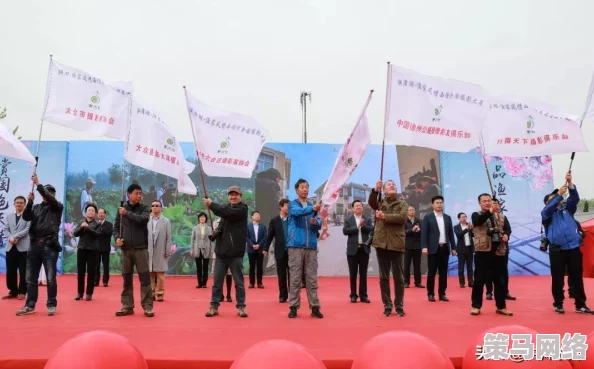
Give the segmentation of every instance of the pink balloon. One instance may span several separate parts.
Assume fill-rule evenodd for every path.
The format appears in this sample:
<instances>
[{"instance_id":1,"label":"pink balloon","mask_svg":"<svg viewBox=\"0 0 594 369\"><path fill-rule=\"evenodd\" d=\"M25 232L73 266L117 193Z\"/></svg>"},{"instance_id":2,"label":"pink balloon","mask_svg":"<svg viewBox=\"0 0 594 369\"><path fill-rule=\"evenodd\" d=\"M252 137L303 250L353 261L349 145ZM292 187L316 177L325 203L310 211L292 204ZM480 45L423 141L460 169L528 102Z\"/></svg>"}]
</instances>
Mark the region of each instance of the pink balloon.
<instances>
[{"instance_id":1,"label":"pink balloon","mask_svg":"<svg viewBox=\"0 0 594 369\"><path fill-rule=\"evenodd\" d=\"M477 336L474 340L473 344L469 346L465 354L463 362L462 369L554 369L571 369L571 365L569 361L537 360L535 358L531 360L523 360L520 358L512 358L505 360L488 360L484 359L478 360L477 353L477 346L483 346L485 342L485 336L487 333L509 335L508 349L511 348L513 341L511 337L512 334L530 334L532 337L532 343L536 343L536 336L537 332L527 327L516 325L511 325L507 326L500 326L491 328Z\"/></svg>"},{"instance_id":2,"label":"pink balloon","mask_svg":"<svg viewBox=\"0 0 594 369\"><path fill-rule=\"evenodd\" d=\"M122 336L114 333L103 331L92 331L77 336L64 343L47 362L43 369L147 369L147 365L143 356L140 352L129 340Z\"/></svg>"},{"instance_id":3,"label":"pink balloon","mask_svg":"<svg viewBox=\"0 0 594 369\"><path fill-rule=\"evenodd\" d=\"M392 331L376 336L366 343L359 352L352 365L351 369L395 369L399 368L416 369L454 369L452 362L442 350L428 338L412 332L404 331Z\"/></svg>"},{"instance_id":4,"label":"pink balloon","mask_svg":"<svg viewBox=\"0 0 594 369\"><path fill-rule=\"evenodd\" d=\"M586 342L588 345L586 360L578 361L571 361L572 369L590 369L594 368L594 355L591 349L594 348L594 331L588 335Z\"/></svg>"},{"instance_id":5,"label":"pink balloon","mask_svg":"<svg viewBox=\"0 0 594 369\"><path fill-rule=\"evenodd\" d=\"M325 365L315 357L303 346L293 342L285 340L269 340L255 344L242 353L237 360L235 360L230 369L276 369L280 368L285 369L326 369Z\"/></svg>"}]
</instances>

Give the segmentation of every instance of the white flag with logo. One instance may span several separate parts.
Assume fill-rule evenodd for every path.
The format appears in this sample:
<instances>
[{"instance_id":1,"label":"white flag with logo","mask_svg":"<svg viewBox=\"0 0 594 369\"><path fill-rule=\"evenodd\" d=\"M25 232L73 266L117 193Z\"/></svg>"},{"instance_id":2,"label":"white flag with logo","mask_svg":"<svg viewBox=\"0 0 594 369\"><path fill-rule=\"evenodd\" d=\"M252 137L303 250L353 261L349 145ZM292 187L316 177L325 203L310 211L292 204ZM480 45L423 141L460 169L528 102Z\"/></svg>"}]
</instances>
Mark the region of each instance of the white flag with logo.
<instances>
[{"instance_id":1,"label":"white flag with logo","mask_svg":"<svg viewBox=\"0 0 594 369\"><path fill-rule=\"evenodd\" d=\"M487 114L488 96L481 86L458 81L445 79L421 74L414 71L390 65L388 76L388 95L386 111L385 134L386 140L398 145L425 147L433 149L454 152L467 152L474 149L478 146L481 127Z\"/></svg>"},{"instance_id":2,"label":"white flag with logo","mask_svg":"<svg viewBox=\"0 0 594 369\"><path fill-rule=\"evenodd\" d=\"M209 107L186 92L187 106L194 132L194 140L204 173L209 176L216 177L251 178L259 156L269 134L267 130L252 117Z\"/></svg>"},{"instance_id":3,"label":"white flag with logo","mask_svg":"<svg viewBox=\"0 0 594 369\"><path fill-rule=\"evenodd\" d=\"M366 115L366 110L370 102L372 95L371 91L367 100L356 124L345 144L340 151L331 174L325 186L321 201L327 206L336 202L343 186L353 173L362 159L371 140L369 131L369 127Z\"/></svg>"},{"instance_id":4,"label":"white flag with logo","mask_svg":"<svg viewBox=\"0 0 594 369\"><path fill-rule=\"evenodd\" d=\"M42 120L80 131L84 131L95 135L124 140L126 135L128 119L128 97L133 91L131 82L117 82L110 85L98 78L83 71L56 62L52 60L47 85L47 105Z\"/></svg>"},{"instance_id":5,"label":"white flag with logo","mask_svg":"<svg viewBox=\"0 0 594 369\"><path fill-rule=\"evenodd\" d=\"M177 179L179 192L193 195L197 195L197 189L187 174L196 167L185 160L179 143L172 131L156 112L143 107L134 100L132 106L130 131L126 147L125 158L128 162L143 168Z\"/></svg>"},{"instance_id":6,"label":"white flag with logo","mask_svg":"<svg viewBox=\"0 0 594 369\"><path fill-rule=\"evenodd\" d=\"M35 164L36 162L35 158L31 153L27 147L16 137L14 135L4 124L0 124L0 156L4 156L7 157L26 161L30 163Z\"/></svg>"},{"instance_id":7,"label":"white flag with logo","mask_svg":"<svg viewBox=\"0 0 594 369\"><path fill-rule=\"evenodd\" d=\"M576 117L569 114L556 107L543 103L530 101L512 96L491 97L491 105L483 129L482 136L485 154L492 156L528 157L559 154L575 152L588 152L587 147Z\"/></svg>"}]
</instances>

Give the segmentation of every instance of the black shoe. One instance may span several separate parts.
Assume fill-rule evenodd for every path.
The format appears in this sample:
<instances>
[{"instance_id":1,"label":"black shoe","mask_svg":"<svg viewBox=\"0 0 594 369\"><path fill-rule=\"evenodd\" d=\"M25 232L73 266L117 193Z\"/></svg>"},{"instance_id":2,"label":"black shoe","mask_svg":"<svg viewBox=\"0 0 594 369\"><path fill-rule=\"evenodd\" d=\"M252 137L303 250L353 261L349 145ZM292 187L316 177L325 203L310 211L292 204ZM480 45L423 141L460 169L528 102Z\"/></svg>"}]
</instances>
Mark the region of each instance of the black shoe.
<instances>
[{"instance_id":1,"label":"black shoe","mask_svg":"<svg viewBox=\"0 0 594 369\"><path fill-rule=\"evenodd\" d=\"M360 298L360 301L363 303L370 303L371 301L366 297L364 298Z\"/></svg>"},{"instance_id":2,"label":"black shoe","mask_svg":"<svg viewBox=\"0 0 594 369\"><path fill-rule=\"evenodd\" d=\"M356 303L357 301L357 297L351 297L350 299L351 303Z\"/></svg>"},{"instance_id":3,"label":"black shoe","mask_svg":"<svg viewBox=\"0 0 594 369\"><path fill-rule=\"evenodd\" d=\"M82 299L83 298L82 294L78 294L75 298L74 300L78 301Z\"/></svg>"},{"instance_id":4,"label":"black shoe","mask_svg":"<svg viewBox=\"0 0 594 369\"><path fill-rule=\"evenodd\" d=\"M449 300L446 295L441 295L439 298L439 300L445 302L449 302Z\"/></svg>"},{"instance_id":5,"label":"black shoe","mask_svg":"<svg viewBox=\"0 0 594 369\"><path fill-rule=\"evenodd\" d=\"M229 302L233 302L233 301L230 295L229 294L226 298L226 301Z\"/></svg>"},{"instance_id":6,"label":"black shoe","mask_svg":"<svg viewBox=\"0 0 594 369\"><path fill-rule=\"evenodd\" d=\"M259 289L264 289L264 285L261 283L259 283L258 286Z\"/></svg>"},{"instance_id":7,"label":"black shoe","mask_svg":"<svg viewBox=\"0 0 594 369\"><path fill-rule=\"evenodd\" d=\"M404 317L405 315L405 313L403 309L401 308L396 308L396 315L399 317Z\"/></svg>"},{"instance_id":8,"label":"black shoe","mask_svg":"<svg viewBox=\"0 0 594 369\"><path fill-rule=\"evenodd\" d=\"M288 316L290 318L296 318L297 316L297 308L295 307L290 307L290 310Z\"/></svg>"},{"instance_id":9,"label":"black shoe","mask_svg":"<svg viewBox=\"0 0 594 369\"><path fill-rule=\"evenodd\" d=\"M460 288L465 288L465 284L464 283L460 283Z\"/></svg>"},{"instance_id":10,"label":"black shoe","mask_svg":"<svg viewBox=\"0 0 594 369\"><path fill-rule=\"evenodd\" d=\"M202 288L202 286L201 285L197 285L196 288L197 289Z\"/></svg>"},{"instance_id":11,"label":"black shoe","mask_svg":"<svg viewBox=\"0 0 594 369\"><path fill-rule=\"evenodd\" d=\"M404 286L404 288L409 288L410 287L410 283L405 283Z\"/></svg>"},{"instance_id":12,"label":"black shoe","mask_svg":"<svg viewBox=\"0 0 594 369\"><path fill-rule=\"evenodd\" d=\"M553 304L554 308L555 308L554 311L559 314L564 314L565 312L565 311L562 305L557 305Z\"/></svg>"},{"instance_id":13,"label":"black shoe","mask_svg":"<svg viewBox=\"0 0 594 369\"><path fill-rule=\"evenodd\" d=\"M391 316L392 310L393 309L389 307L385 307L384 310L383 315L387 317Z\"/></svg>"},{"instance_id":14,"label":"black shoe","mask_svg":"<svg viewBox=\"0 0 594 369\"><path fill-rule=\"evenodd\" d=\"M132 315L134 314L134 310L132 309L122 309L118 311L116 311L115 315L119 317L123 316Z\"/></svg>"},{"instance_id":15,"label":"black shoe","mask_svg":"<svg viewBox=\"0 0 594 369\"><path fill-rule=\"evenodd\" d=\"M594 311L593 311L586 306L581 307L583 308L577 309L576 308L575 312L578 313L590 315L594 315Z\"/></svg>"},{"instance_id":16,"label":"black shoe","mask_svg":"<svg viewBox=\"0 0 594 369\"><path fill-rule=\"evenodd\" d=\"M425 286L421 284L415 284L415 287L418 288L425 288Z\"/></svg>"},{"instance_id":17,"label":"black shoe","mask_svg":"<svg viewBox=\"0 0 594 369\"><path fill-rule=\"evenodd\" d=\"M323 314L320 312L320 308L318 307L313 307L311 311L311 316L316 318L321 319L323 318Z\"/></svg>"},{"instance_id":18,"label":"black shoe","mask_svg":"<svg viewBox=\"0 0 594 369\"><path fill-rule=\"evenodd\" d=\"M489 293L486 294L486 299L489 300L493 300L493 295Z\"/></svg>"},{"instance_id":19,"label":"black shoe","mask_svg":"<svg viewBox=\"0 0 594 369\"><path fill-rule=\"evenodd\" d=\"M513 296L508 293L507 295L506 293L505 299L508 300L516 300L516 297Z\"/></svg>"},{"instance_id":20,"label":"black shoe","mask_svg":"<svg viewBox=\"0 0 594 369\"><path fill-rule=\"evenodd\" d=\"M279 303L285 303L287 302L287 298L279 298Z\"/></svg>"},{"instance_id":21,"label":"black shoe","mask_svg":"<svg viewBox=\"0 0 594 369\"><path fill-rule=\"evenodd\" d=\"M92 296L91 294L87 294L86 297L86 301L90 301L92 300Z\"/></svg>"},{"instance_id":22,"label":"black shoe","mask_svg":"<svg viewBox=\"0 0 594 369\"><path fill-rule=\"evenodd\" d=\"M468 285L471 289L474 285L474 283L473 282L469 282Z\"/></svg>"},{"instance_id":23,"label":"black shoe","mask_svg":"<svg viewBox=\"0 0 594 369\"><path fill-rule=\"evenodd\" d=\"M94 285L94 287L98 287L99 286L99 282L95 282Z\"/></svg>"},{"instance_id":24,"label":"black shoe","mask_svg":"<svg viewBox=\"0 0 594 369\"><path fill-rule=\"evenodd\" d=\"M434 295L428 295L428 301L433 302L435 302L435 298Z\"/></svg>"},{"instance_id":25,"label":"black shoe","mask_svg":"<svg viewBox=\"0 0 594 369\"><path fill-rule=\"evenodd\" d=\"M106 281L104 284L103 282L103 287L108 287L108 283Z\"/></svg>"},{"instance_id":26,"label":"black shoe","mask_svg":"<svg viewBox=\"0 0 594 369\"><path fill-rule=\"evenodd\" d=\"M254 287L254 284L249 284L248 288L251 289L255 288Z\"/></svg>"}]
</instances>

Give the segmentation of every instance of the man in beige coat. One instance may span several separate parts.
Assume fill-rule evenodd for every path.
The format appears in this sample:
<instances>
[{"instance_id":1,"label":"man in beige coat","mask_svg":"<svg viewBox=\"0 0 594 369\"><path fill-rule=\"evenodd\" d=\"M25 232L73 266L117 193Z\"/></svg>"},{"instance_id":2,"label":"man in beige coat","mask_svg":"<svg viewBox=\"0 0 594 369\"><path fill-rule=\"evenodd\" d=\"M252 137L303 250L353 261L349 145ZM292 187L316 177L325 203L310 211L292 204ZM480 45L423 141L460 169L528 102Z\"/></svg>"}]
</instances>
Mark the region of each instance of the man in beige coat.
<instances>
[{"instance_id":1,"label":"man in beige coat","mask_svg":"<svg viewBox=\"0 0 594 369\"><path fill-rule=\"evenodd\" d=\"M158 200L154 200L151 205L151 213L149 221L147 225L148 233L149 268L150 274L151 288L153 292L154 300L163 302L165 290L165 273L168 268L168 261L171 251L172 236L171 231L171 224L169 220L161 214L162 208L162 203Z\"/></svg>"}]
</instances>

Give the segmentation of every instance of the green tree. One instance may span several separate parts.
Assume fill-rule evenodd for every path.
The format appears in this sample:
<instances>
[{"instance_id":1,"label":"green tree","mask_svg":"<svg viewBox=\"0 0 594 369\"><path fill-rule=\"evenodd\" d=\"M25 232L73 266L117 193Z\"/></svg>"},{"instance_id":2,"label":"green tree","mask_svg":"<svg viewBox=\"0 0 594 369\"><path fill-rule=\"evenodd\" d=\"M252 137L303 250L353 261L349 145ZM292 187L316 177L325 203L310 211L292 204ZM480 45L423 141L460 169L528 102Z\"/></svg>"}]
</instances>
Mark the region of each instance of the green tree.
<instances>
[{"instance_id":1,"label":"green tree","mask_svg":"<svg viewBox=\"0 0 594 369\"><path fill-rule=\"evenodd\" d=\"M589 212L589 205L588 201L585 201L584 203L583 212L585 213Z\"/></svg>"}]
</instances>

